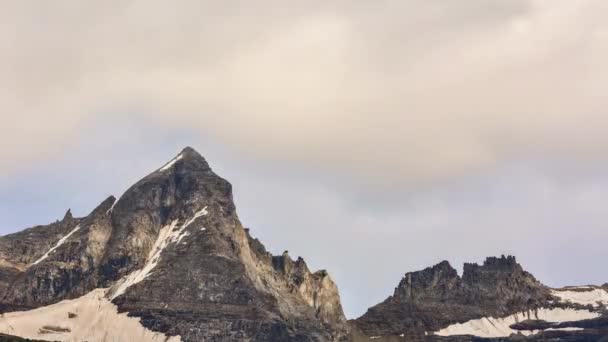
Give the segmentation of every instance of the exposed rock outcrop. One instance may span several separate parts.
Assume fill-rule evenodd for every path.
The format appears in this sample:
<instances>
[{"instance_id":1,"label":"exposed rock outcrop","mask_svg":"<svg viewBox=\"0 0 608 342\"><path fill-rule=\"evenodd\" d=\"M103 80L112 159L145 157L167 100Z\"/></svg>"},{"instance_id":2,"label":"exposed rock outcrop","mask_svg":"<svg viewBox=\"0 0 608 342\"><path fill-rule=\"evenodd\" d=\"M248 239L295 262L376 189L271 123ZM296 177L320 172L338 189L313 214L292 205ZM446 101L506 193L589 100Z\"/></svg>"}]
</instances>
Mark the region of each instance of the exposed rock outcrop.
<instances>
[{"instance_id":1,"label":"exposed rock outcrop","mask_svg":"<svg viewBox=\"0 0 608 342\"><path fill-rule=\"evenodd\" d=\"M542 284L522 268L512 256L488 257L483 264L465 264L462 277L445 261L421 271L406 274L395 290L393 295L383 302L371 308L361 317L352 321L355 341L367 341L371 338L379 342L406 340L411 341L563 341L596 341L608 332L608 322L605 309L608 305L608 291L599 287L591 286L552 289Z\"/></svg>"},{"instance_id":2,"label":"exposed rock outcrop","mask_svg":"<svg viewBox=\"0 0 608 342\"><path fill-rule=\"evenodd\" d=\"M546 306L552 298L549 289L544 286L518 264L513 256L498 258L487 258L483 265L465 264L463 276L459 277L456 270L446 261L418 272L407 273L395 290L393 295L383 302L369 309L364 315L353 322L366 336L379 336L402 335L419 338L427 333L436 331L449 325L483 317L502 317L518 312Z\"/></svg>"}]
</instances>

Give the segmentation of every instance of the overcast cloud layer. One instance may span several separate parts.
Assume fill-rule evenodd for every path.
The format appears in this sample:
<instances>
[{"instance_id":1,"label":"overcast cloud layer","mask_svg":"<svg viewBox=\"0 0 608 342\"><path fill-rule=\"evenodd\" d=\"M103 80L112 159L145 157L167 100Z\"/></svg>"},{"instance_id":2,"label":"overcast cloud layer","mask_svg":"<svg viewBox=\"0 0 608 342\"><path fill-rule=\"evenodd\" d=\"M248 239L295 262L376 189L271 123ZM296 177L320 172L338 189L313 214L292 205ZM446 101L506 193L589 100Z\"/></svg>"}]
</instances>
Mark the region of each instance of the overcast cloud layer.
<instances>
[{"instance_id":1,"label":"overcast cloud layer","mask_svg":"<svg viewBox=\"0 0 608 342\"><path fill-rule=\"evenodd\" d=\"M497 164L522 153L589 158L601 156L608 145L605 90L608 82L608 23L605 19L607 1L531 0L495 1L308 1L303 4L281 1L184 1L180 2L148 1L95 1L76 4L72 1L3 1L0 10L0 97L2 112L0 166L9 172L15 160L30 161L51 154L72 141L76 130L97 116L120 109L137 110L147 117L175 127L189 126L248 153L268 158L301 160L364 175L379 175L390 180L407 181L456 175Z\"/></svg>"},{"instance_id":2,"label":"overcast cloud layer","mask_svg":"<svg viewBox=\"0 0 608 342\"><path fill-rule=\"evenodd\" d=\"M403 273L447 258L456 264L490 255L514 252L538 278L552 285L608 282L608 271L601 271L596 260L606 260L608 178L606 172L608 141L608 66L608 2L602 0L332 1L287 2L283 1L21 1L1 1L0 6L0 234L56 219L68 205L83 216L109 194L119 195L126 187L173 156L180 148L190 144L204 154L215 168L235 185L236 204L244 224L276 253L286 249L309 260L314 268L328 268L339 284L350 318L389 295Z\"/></svg>"}]
</instances>

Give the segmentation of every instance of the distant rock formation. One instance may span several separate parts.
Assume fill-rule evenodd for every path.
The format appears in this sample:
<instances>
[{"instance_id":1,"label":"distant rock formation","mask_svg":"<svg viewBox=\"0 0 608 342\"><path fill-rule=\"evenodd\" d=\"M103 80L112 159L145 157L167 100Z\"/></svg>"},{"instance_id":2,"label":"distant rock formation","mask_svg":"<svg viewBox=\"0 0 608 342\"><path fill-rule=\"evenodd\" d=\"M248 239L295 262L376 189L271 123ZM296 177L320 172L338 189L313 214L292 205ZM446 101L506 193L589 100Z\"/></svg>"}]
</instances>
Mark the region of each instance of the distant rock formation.
<instances>
[{"instance_id":1,"label":"distant rock formation","mask_svg":"<svg viewBox=\"0 0 608 342\"><path fill-rule=\"evenodd\" d=\"M371 337L379 341L400 337L410 340L442 340L448 338L437 335L450 336L448 340L458 340L458 335L475 335L481 337L496 337L507 338L512 334L533 334L526 330L540 330L556 328L554 324L543 320L562 319L561 315L573 320L596 319L602 315L579 302L562 301L563 292L551 289L543 285L521 267L513 256L488 257L482 265L468 263L464 265L463 276L459 277L456 270L446 261L417 272L407 273L396 288L393 295L381 303L371 308L361 317L351 322L364 340ZM544 329L540 329L537 323L534 329L520 325L512 328L511 325L522 320L544 322ZM573 331L553 331L552 334L581 334ZM602 321L595 320L600 326Z\"/></svg>"}]
</instances>

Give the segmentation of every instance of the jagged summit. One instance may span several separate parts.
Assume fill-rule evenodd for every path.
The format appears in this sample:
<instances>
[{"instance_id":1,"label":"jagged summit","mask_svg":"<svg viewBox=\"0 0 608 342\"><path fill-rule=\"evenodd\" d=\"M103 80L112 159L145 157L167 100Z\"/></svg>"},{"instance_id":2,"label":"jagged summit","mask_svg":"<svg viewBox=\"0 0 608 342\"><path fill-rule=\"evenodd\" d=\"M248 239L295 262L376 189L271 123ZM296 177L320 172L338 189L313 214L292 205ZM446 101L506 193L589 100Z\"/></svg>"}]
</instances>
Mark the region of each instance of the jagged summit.
<instances>
[{"instance_id":1,"label":"jagged summit","mask_svg":"<svg viewBox=\"0 0 608 342\"><path fill-rule=\"evenodd\" d=\"M185 146L180 153L181 154L185 155L187 157L199 158L203 158L201 154L193 148L189 146Z\"/></svg>"},{"instance_id":2,"label":"jagged summit","mask_svg":"<svg viewBox=\"0 0 608 342\"><path fill-rule=\"evenodd\" d=\"M471 268L483 267L489 269L503 270L506 271L511 270L522 269L520 264L517 264L516 257L511 255L505 256L504 254L499 257L487 257L481 266L476 263L464 263L464 270Z\"/></svg>"},{"instance_id":3,"label":"jagged summit","mask_svg":"<svg viewBox=\"0 0 608 342\"><path fill-rule=\"evenodd\" d=\"M602 336L608 336L608 317L601 314L608 305L608 290L595 286L573 287L553 290L539 282L518 263L515 256L503 256L497 257L488 257L481 265L476 263L465 263L462 278L446 260L420 271L406 273L392 295L382 303L372 307L361 317L350 322L362 336L354 341L367 341L371 337L380 341L394 341L403 339L415 341L472 341L472 336L504 338L500 341L522 340L522 335L530 335L525 341L562 341L595 341Z\"/></svg>"},{"instance_id":4,"label":"jagged summit","mask_svg":"<svg viewBox=\"0 0 608 342\"><path fill-rule=\"evenodd\" d=\"M470 263L465 264L462 278L458 275L456 270L446 261L420 271L407 273L396 288L393 295L383 302L371 308L361 317L354 321L355 325L369 336L398 335L409 332L412 336L423 335L425 331L435 331L445 326L482 317L501 317L523 310L539 307L551 300L550 291L522 268L511 256L490 257L481 265Z\"/></svg>"},{"instance_id":5,"label":"jagged summit","mask_svg":"<svg viewBox=\"0 0 608 342\"><path fill-rule=\"evenodd\" d=\"M68 209L65 214L63 218L63 220L69 220L73 219L73 215L72 214L71 209Z\"/></svg>"},{"instance_id":6,"label":"jagged summit","mask_svg":"<svg viewBox=\"0 0 608 342\"><path fill-rule=\"evenodd\" d=\"M201 154L191 147L186 147L172 159L155 172L158 173L168 172L172 170L189 171L199 171L206 172L211 171L209 164ZM155 173L151 174L154 175Z\"/></svg>"}]
</instances>

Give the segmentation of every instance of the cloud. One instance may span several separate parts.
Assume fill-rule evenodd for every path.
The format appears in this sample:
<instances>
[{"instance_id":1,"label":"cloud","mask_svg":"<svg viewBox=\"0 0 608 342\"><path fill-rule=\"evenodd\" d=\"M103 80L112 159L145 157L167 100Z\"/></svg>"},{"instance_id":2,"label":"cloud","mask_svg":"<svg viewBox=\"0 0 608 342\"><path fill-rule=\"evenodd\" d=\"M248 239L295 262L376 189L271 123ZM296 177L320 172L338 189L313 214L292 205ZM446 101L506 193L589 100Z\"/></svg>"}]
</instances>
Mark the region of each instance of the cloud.
<instances>
[{"instance_id":1,"label":"cloud","mask_svg":"<svg viewBox=\"0 0 608 342\"><path fill-rule=\"evenodd\" d=\"M23 1L3 4L0 13L0 102L2 106L0 137L0 165L6 172L15 171L20 164L51 157L67 145L77 142L84 129L100 118L112 122L121 114L137 112L143 120L158 123L175 130L185 126L241 151L261 158L291 160L391 182L416 182L466 174L523 156L541 154L552 158L603 159L606 146L608 69L602 66L608 58L608 25L602 16L608 6L605 1L523 0L496 3L478 0L459 2L418 0L402 1L307 2L296 6L279 1L233 2L185 1L177 4L160 1L46 2Z\"/></svg>"}]
</instances>

